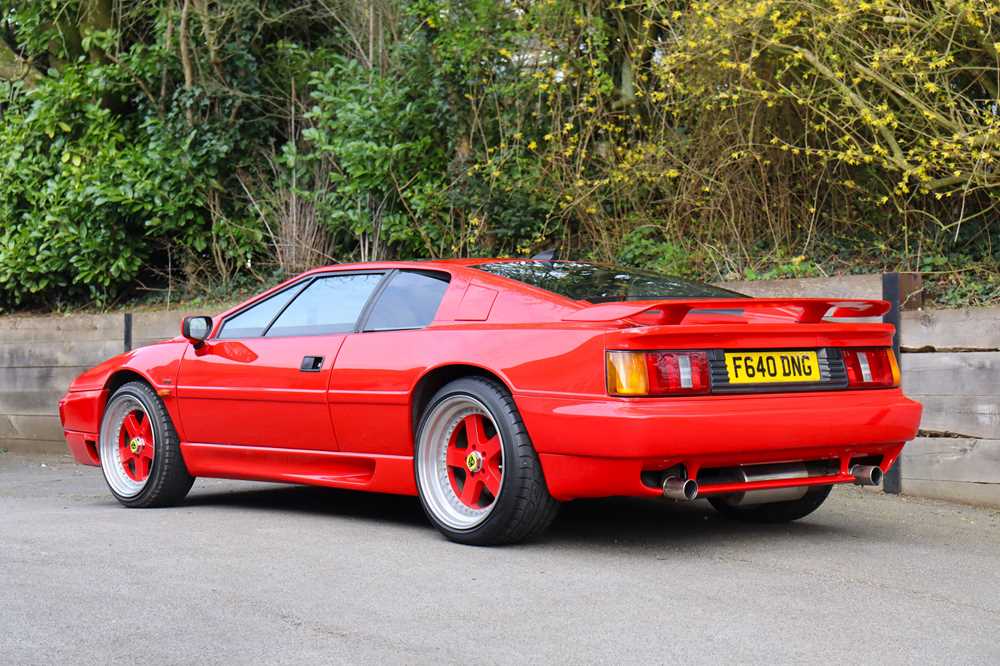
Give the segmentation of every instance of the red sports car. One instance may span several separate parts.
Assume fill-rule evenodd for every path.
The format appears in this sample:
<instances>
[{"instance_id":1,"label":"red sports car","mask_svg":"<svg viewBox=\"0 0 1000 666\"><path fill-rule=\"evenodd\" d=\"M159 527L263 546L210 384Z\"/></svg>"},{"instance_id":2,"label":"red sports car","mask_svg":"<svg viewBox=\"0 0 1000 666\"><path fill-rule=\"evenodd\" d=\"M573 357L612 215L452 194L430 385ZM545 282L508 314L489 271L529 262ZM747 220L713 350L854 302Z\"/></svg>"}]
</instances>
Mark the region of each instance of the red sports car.
<instances>
[{"instance_id":1,"label":"red sports car","mask_svg":"<svg viewBox=\"0 0 1000 666\"><path fill-rule=\"evenodd\" d=\"M113 496L129 508L180 503L197 476L298 483L419 496L430 521L451 540L474 545L514 542L539 534L552 522L560 502L583 497L642 496L689 500L704 496L726 516L755 521L793 521L814 511L837 483L877 484L917 429L922 407L901 394L890 325L870 322L889 308L885 301L821 299L752 299L723 289L656 274L571 261L467 260L340 265L308 271L216 317L185 317L178 338L116 356L78 377L59 405L69 449L80 463L101 466Z\"/></svg>"}]
</instances>

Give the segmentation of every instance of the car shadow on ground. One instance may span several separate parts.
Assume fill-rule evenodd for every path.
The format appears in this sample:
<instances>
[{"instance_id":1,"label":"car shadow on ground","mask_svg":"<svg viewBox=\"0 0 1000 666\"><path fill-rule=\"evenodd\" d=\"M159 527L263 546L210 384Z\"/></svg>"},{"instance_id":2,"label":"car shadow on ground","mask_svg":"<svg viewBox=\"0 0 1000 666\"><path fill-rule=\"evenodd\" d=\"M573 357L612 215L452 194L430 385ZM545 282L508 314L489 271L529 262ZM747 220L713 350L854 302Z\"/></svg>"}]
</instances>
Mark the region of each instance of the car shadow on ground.
<instances>
[{"instance_id":1,"label":"car shadow on ground","mask_svg":"<svg viewBox=\"0 0 1000 666\"><path fill-rule=\"evenodd\" d=\"M271 511L326 515L332 517L367 519L407 525L426 524L426 518L416 497L392 495L309 486L293 486L271 485L243 490L228 490L221 492L206 490L192 493L183 503L187 507L217 506L222 507L234 507L258 510L262 512Z\"/></svg>"},{"instance_id":2,"label":"car shadow on ground","mask_svg":"<svg viewBox=\"0 0 1000 666\"><path fill-rule=\"evenodd\" d=\"M633 498L609 498L577 501L566 504L550 531L549 540L566 543L645 544L651 545L692 546L715 544L732 541L761 540L792 538L841 538L855 533L852 526L817 519L822 517L822 508L812 517L791 523L777 524L746 523L725 518L719 514L704 500L678 503L666 500Z\"/></svg>"},{"instance_id":3,"label":"car shadow on ground","mask_svg":"<svg viewBox=\"0 0 1000 666\"><path fill-rule=\"evenodd\" d=\"M813 517L788 524L748 524L723 518L704 500L681 503L655 499L629 498L604 498L572 501L564 504L555 522L537 544L640 544L657 545L668 541L672 546L697 545L734 539L839 538L863 535L867 530L841 522L834 524L829 520L822 520L823 507ZM417 498L315 487L293 486L275 486L222 492L206 490L193 494L184 502L186 507L234 507L257 510L300 513L371 521L373 528L382 523L426 528L428 537L436 536Z\"/></svg>"}]
</instances>

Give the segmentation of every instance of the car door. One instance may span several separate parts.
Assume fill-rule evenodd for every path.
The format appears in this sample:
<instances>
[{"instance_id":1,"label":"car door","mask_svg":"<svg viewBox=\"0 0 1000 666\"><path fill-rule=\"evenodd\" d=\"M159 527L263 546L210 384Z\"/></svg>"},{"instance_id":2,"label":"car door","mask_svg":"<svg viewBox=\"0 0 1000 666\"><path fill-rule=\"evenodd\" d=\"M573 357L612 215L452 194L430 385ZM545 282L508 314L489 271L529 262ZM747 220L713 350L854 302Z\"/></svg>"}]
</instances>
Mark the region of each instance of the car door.
<instances>
[{"instance_id":1,"label":"car door","mask_svg":"<svg viewBox=\"0 0 1000 666\"><path fill-rule=\"evenodd\" d=\"M335 450L337 446L327 404L327 390L332 366L346 336L353 332L362 311L383 277L383 272L356 272L313 276L257 302L225 318L216 336L197 349L189 347L181 362L177 390L180 416L187 442L320 450Z\"/></svg>"}]
</instances>

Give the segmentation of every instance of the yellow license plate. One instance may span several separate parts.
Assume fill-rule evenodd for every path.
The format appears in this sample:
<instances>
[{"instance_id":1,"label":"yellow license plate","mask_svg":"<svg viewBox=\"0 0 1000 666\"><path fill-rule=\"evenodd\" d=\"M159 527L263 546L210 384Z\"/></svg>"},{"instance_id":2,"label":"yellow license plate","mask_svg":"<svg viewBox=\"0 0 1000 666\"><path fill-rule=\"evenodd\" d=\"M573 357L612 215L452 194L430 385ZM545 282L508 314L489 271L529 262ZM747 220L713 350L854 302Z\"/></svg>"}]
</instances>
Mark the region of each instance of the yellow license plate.
<instances>
[{"instance_id":1,"label":"yellow license plate","mask_svg":"<svg viewBox=\"0 0 1000 666\"><path fill-rule=\"evenodd\" d=\"M799 382L817 382L821 380L817 353L813 351L779 351L775 352L725 352L725 361L730 384L784 383Z\"/></svg>"}]
</instances>

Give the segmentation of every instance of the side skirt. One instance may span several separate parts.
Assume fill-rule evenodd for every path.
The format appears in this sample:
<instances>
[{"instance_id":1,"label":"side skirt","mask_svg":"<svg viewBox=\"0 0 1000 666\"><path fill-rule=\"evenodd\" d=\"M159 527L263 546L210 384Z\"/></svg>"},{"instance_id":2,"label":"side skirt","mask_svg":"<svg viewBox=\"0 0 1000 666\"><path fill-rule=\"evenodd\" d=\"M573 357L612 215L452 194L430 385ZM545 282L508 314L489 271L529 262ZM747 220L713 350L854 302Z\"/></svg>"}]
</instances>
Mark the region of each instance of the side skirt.
<instances>
[{"instance_id":1,"label":"side skirt","mask_svg":"<svg viewBox=\"0 0 1000 666\"><path fill-rule=\"evenodd\" d=\"M203 477L266 481L334 487L406 495L417 495L412 456L383 455L234 445L209 444L182 442L181 447L183 457L190 473L195 476Z\"/></svg>"}]
</instances>

